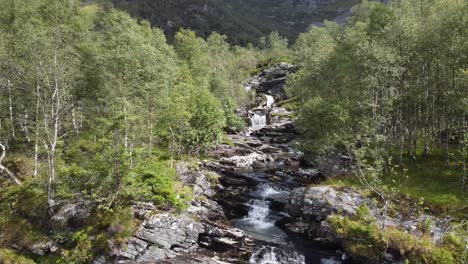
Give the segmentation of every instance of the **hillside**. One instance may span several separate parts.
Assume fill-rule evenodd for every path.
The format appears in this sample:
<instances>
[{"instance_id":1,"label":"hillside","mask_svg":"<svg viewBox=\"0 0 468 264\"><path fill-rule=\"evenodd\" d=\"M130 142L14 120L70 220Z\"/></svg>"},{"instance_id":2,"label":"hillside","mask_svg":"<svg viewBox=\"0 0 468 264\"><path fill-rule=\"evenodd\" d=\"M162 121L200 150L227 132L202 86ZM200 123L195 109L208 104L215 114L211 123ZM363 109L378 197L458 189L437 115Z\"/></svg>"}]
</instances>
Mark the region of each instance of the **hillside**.
<instances>
[{"instance_id":1,"label":"hillside","mask_svg":"<svg viewBox=\"0 0 468 264\"><path fill-rule=\"evenodd\" d=\"M137 0L133 1L123 0L113 0L115 6L128 11L132 16L149 20L152 24L163 28L170 39L180 27L191 28L204 38L214 31L227 35L231 43L240 44L257 43L259 38L268 34L273 31L277 31L282 35L293 41L300 33L305 31L309 25L321 23L324 19L333 20L342 23L346 21L346 17L350 14L350 9L358 0L243 0L179 0L172 1L156 0Z\"/></svg>"}]
</instances>

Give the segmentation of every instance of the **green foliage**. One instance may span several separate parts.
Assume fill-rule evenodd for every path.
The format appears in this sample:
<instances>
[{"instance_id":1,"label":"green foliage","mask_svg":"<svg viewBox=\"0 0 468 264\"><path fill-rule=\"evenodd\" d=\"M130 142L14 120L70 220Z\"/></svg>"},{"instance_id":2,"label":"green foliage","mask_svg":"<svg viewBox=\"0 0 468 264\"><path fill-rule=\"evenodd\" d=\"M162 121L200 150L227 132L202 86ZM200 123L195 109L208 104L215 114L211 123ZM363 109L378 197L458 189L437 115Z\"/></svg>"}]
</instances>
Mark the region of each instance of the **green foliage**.
<instances>
[{"instance_id":1,"label":"green foliage","mask_svg":"<svg viewBox=\"0 0 468 264\"><path fill-rule=\"evenodd\" d=\"M73 236L73 242L76 243L76 247L69 251L65 251L62 258L58 263L89 263L92 259L92 244L88 236L84 231L78 231Z\"/></svg>"},{"instance_id":2,"label":"green foliage","mask_svg":"<svg viewBox=\"0 0 468 264\"><path fill-rule=\"evenodd\" d=\"M133 200L139 201L152 202L160 208L167 208L174 207L179 210L184 208L188 199L190 199L191 193L186 189L178 193L175 189L176 174L174 169L170 168L168 161L155 161L149 160L139 164L124 180L126 186L125 195L129 197Z\"/></svg>"},{"instance_id":3,"label":"green foliage","mask_svg":"<svg viewBox=\"0 0 468 264\"><path fill-rule=\"evenodd\" d=\"M325 135L337 133L349 134L353 141L377 133L386 138L386 144L399 148L400 155L407 151L414 155L416 151L416 143L420 138L424 138L426 152L445 148L440 139L442 131L451 127L459 127L467 108L466 103L462 98L466 80L463 73L466 63L463 58L467 46L463 42L467 32L464 23L467 17L462 14L468 8L465 1L454 0L449 2L443 1L426 2L414 1L396 1L389 5L377 2L366 1L354 8L354 14L347 25L341 28L335 23L326 22L324 28L312 27L308 32L301 34L293 48L297 60L301 66L299 72L289 83L289 94L305 102L313 98L319 97L331 104L338 104L351 116L347 126L330 127L327 131L322 131ZM435 101L439 101L454 106L445 112ZM316 123L304 122L299 126L312 130ZM336 142L324 141L322 145L333 147ZM440 84L441 79L445 80L444 89ZM349 138L341 140L345 145Z\"/></svg>"},{"instance_id":4,"label":"green foliage","mask_svg":"<svg viewBox=\"0 0 468 264\"><path fill-rule=\"evenodd\" d=\"M432 264L455 263L462 258L464 244L461 243L454 247L450 246L446 243L442 247L433 243L428 236L418 237L407 232L394 227L387 227L382 231L374 222L368 222L367 217L362 218L362 213L366 211L363 207L357 217L353 218L334 216L330 216L327 220L344 240L345 248L355 256L361 257L369 263L382 263L383 259L383 254L386 250L390 249L399 251L410 263L423 263ZM459 239L454 233L449 236L455 236Z\"/></svg>"},{"instance_id":5,"label":"green foliage","mask_svg":"<svg viewBox=\"0 0 468 264\"><path fill-rule=\"evenodd\" d=\"M236 104L234 100L229 98L223 106L224 111L226 119L226 125L228 129L235 130L239 131L245 127L245 121L240 117L236 114L235 109Z\"/></svg>"},{"instance_id":6,"label":"green foliage","mask_svg":"<svg viewBox=\"0 0 468 264\"><path fill-rule=\"evenodd\" d=\"M21 256L17 254L13 251L8 249L4 249L0 248L0 262L3 264L34 264L35 262L25 257Z\"/></svg>"},{"instance_id":7,"label":"green foliage","mask_svg":"<svg viewBox=\"0 0 468 264\"><path fill-rule=\"evenodd\" d=\"M218 100L211 94L207 91L201 90L196 95L194 104L193 115L190 123L193 128L193 137L191 141L193 148L192 153L199 153L208 147L212 142L218 142L221 138L223 129L226 124L224 113Z\"/></svg>"},{"instance_id":8,"label":"green foliage","mask_svg":"<svg viewBox=\"0 0 468 264\"><path fill-rule=\"evenodd\" d=\"M262 49L262 57L263 63L268 64L274 64L278 62L287 62L291 61L291 53L288 47L288 40L280 36L278 32L275 31L269 34L268 37L264 37L260 39L260 46Z\"/></svg>"},{"instance_id":9,"label":"green foliage","mask_svg":"<svg viewBox=\"0 0 468 264\"><path fill-rule=\"evenodd\" d=\"M349 124L349 113L342 106L324 101L321 97L316 97L308 101L301 107L297 123L300 127L301 137L303 137L305 145L305 149L311 152L323 153L326 149L324 147L337 145L341 140L345 140L349 132L345 129Z\"/></svg>"},{"instance_id":10,"label":"green foliage","mask_svg":"<svg viewBox=\"0 0 468 264\"><path fill-rule=\"evenodd\" d=\"M259 38L266 36L276 30L282 35L287 37L290 41L294 41L298 34L306 30L310 25L319 23L326 19L332 20L343 13L342 9L347 9L360 2L356 0L339 0L325 3L325 6L319 9L314 6L306 6L307 1L296 2L277 0L257 0L253 1L237 0L232 0L228 3L220 0L173 0L169 2L164 0L143 0L132 2L121 0L112 0L116 7L126 10L136 17L149 20L154 24L165 29L170 40L179 28L190 28L206 39L214 31L229 36L229 42L237 45L260 44Z\"/></svg>"}]
</instances>

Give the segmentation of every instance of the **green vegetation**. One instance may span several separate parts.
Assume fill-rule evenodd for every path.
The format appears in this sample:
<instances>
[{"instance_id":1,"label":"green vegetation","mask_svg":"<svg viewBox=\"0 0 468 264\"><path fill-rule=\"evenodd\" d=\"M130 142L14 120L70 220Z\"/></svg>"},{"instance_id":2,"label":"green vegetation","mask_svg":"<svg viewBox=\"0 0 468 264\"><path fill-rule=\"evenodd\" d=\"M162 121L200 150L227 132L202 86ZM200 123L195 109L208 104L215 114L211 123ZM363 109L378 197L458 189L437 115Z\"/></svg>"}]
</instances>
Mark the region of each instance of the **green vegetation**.
<instances>
[{"instance_id":1,"label":"green vegetation","mask_svg":"<svg viewBox=\"0 0 468 264\"><path fill-rule=\"evenodd\" d=\"M258 45L262 44L260 38L276 31L293 42L299 34L305 31L311 24L320 23L325 19L332 20L343 13L342 9L347 10L360 1L356 0L337 0L330 3L321 3L316 7L307 5L306 1L258 0L232 0L228 2L217 0L174 0L170 1L160 0L142 0L136 1L112 0L113 4L118 8L128 11L132 16L148 20L153 24L163 28L171 41L180 28L190 28L206 39L214 31L227 35L230 43L244 45L253 44Z\"/></svg>"},{"instance_id":2,"label":"green vegetation","mask_svg":"<svg viewBox=\"0 0 468 264\"><path fill-rule=\"evenodd\" d=\"M98 254L110 254L123 246L138 224L129 207L136 202L153 202L157 209L177 213L184 209L192 197L191 190L180 182L173 168L175 159L191 158L206 154L209 148L223 139L225 129L239 129L245 126L234 110L249 103L249 98L241 84L260 60L269 54L250 47L230 46L223 35L212 33L205 41L190 30L181 30L176 34L173 45L169 45L162 31L144 21L139 22L123 12L112 9L105 3L84 4L77 0L69 1L39 0L33 2L0 0L0 19L0 166L0 248L7 248L16 245L16 251L28 253L34 245L55 243L64 251L34 260L41 262L68 263L87 263ZM1 252L8 261L15 258L12 252L6 250ZM277 36L268 45L276 45ZM218 180L212 176L211 180L214 184Z\"/></svg>"},{"instance_id":3,"label":"green vegetation","mask_svg":"<svg viewBox=\"0 0 468 264\"><path fill-rule=\"evenodd\" d=\"M31 260L21 256L18 256L14 251L7 249L0 249L0 259L2 262L0 263L7 264L33 264L36 263Z\"/></svg>"},{"instance_id":4,"label":"green vegetation","mask_svg":"<svg viewBox=\"0 0 468 264\"><path fill-rule=\"evenodd\" d=\"M369 215L369 209L365 206L361 206L356 217L342 217L334 215L330 216L327 220L333 227L339 236L343 238L343 244L347 251L357 258L363 258L364 263L383 263L383 253L389 250L398 250L408 263L425 263L438 264L461 263L467 258L463 254L465 248L465 244L462 237L454 232L445 235L440 245L433 242L428 234L424 234L420 237L394 227L387 227L382 230L377 223L375 218ZM419 227L424 232L424 228Z\"/></svg>"},{"instance_id":5,"label":"green vegetation","mask_svg":"<svg viewBox=\"0 0 468 264\"><path fill-rule=\"evenodd\" d=\"M377 201L380 220L388 216L412 216L427 212L444 217L448 215L454 216L460 221L465 221L467 216L466 135L468 111L467 91L468 87L466 29L468 6L466 1L400 1L396 0L386 4L377 2L365 1L353 8L353 15L343 28L332 22L325 22L325 27L311 27L308 32L301 34L292 49L300 67L298 73L288 82L288 91L292 98L301 102L296 123L300 132L302 148L312 157L329 156L336 160L336 154L341 153L349 157L352 168L350 175L328 180L325 184L352 186ZM335 217L331 221L346 239L346 248L355 255L364 257L380 264L383 251L388 248L400 249L410 263L460 263L465 242L461 242L458 246L431 244L429 237L416 238L399 230L388 228L380 231L378 226L353 219L343 219ZM453 234L459 242L466 240L466 232L457 229Z\"/></svg>"},{"instance_id":6,"label":"green vegetation","mask_svg":"<svg viewBox=\"0 0 468 264\"><path fill-rule=\"evenodd\" d=\"M429 155L425 157L422 155L418 155L415 160L411 157L404 157L404 168L396 168L396 173L389 176L383 176L383 183L388 186L394 186L398 188L399 194L400 206L395 206L402 208L410 208L417 204L423 204L427 211L433 214L444 216L448 215L460 217L463 220L468 214L468 209L466 205L468 202L466 194L462 190L460 186L463 170L461 162L453 162L450 167L446 166L443 155ZM336 178L330 178L321 184L327 185L363 187L358 175L352 175ZM402 207L400 203L408 203Z\"/></svg>"},{"instance_id":7,"label":"green vegetation","mask_svg":"<svg viewBox=\"0 0 468 264\"><path fill-rule=\"evenodd\" d=\"M250 1L246 6L239 0L226 5L216 0L204 1L202 11L217 15L198 20L200 1L114 1L116 5L150 21L138 21L125 12L113 9L107 1L51 0L0 0L0 259L7 263L29 263L20 254L28 255L36 245L57 244L63 251L41 257L29 257L40 263L89 263L94 256L113 253L120 249L139 224L129 208L136 202L152 202L158 210L177 213L185 209L192 196L192 191L181 183L174 169L175 161L183 159L193 160L207 154L212 146L223 141L231 145L224 132L240 130L245 124L235 111L251 104L249 95L241 85L242 81L273 63L284 61L297 64L300 70L288 82L289 100L282 103L296 119L302 149L311 157L340 152L349 156L355 176L329 182L356 186L377 200L382 215L406 213L393 201L418 205L417 210L466 218L467 156L467 26L468 4L462 0L395 0L387 4L365 1L353 8L354 14L345 26L325 21L323 27L312 26L289 48L290 39L321 15L287 12L280 20L268 16L284 11L283 2ZM417 263L455 263L461 259L460 250L465 234L453 229L438 248L425 236L417 238L396 229L379 229L362 208L357 219L330 218L331 222L345 239L347 250L377 262L386 248L398 248L405 257ZM150 25L165 23L185 8L194 11L173 25L169 44L163 31ZM355 1L342 0L323 9L330 17L337 6L351 6ZM218 184L217 175L206 175L211 184ZM426 233L432 223L422 223L419 229ZM225 15L223 24L219 22L216 9ZM299 22L288 24L283 21L299 17ZM212 32L213 28L231 37ZM234 46L228 43L242 43L246 46ZM254 11L245 11L253 5ZM368 243L356 241L356 237Z\"/></svg>"},{"instance_id":8,"label":"green vegetation","mask_svg":"<svg viewBox=\"0 0 468 264\"><path fill-rule=\"evenodd\" d=\"M346 27L339 27L336 23L326 22L324 27L311 27L309 31L300 35L293 48L301 69L289 83L289 92L292 97L302 101L297 122L301 135L303 149L315 155L326 155L336 149L350 156L357 169L354 179L345 179L346 184L359 184L371 189L381 199L390 198L397 192L408 195L417 200L421 197L445 213L465 210L466 151L461 151L467 124L468 105L466 99L467 78L466 71L466 13L468 7L465 1L454 0L450 1L394 1L387 5L382 3L365 1L353 8L354 13Z\"/></svg>"}]
</instances>

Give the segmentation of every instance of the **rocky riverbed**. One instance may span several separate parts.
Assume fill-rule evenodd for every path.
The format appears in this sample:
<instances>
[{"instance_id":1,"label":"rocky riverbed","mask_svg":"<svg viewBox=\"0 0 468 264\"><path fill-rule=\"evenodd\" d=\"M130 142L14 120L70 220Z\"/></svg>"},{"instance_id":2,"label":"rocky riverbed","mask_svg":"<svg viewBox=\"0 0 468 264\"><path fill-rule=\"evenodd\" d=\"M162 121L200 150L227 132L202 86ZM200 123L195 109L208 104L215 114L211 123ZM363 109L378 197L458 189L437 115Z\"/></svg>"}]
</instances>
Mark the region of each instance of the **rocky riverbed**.
<instances>
[{"instance_id":1,"label":"rocky riverbed","mask_svg":"<svg viewBox=\"0 0 468 264\"><path fill-rule=\"evenodd\" d=\"M353 216L361 204L369 205L372 214L378 216L379 212L369 199L350 189L327 186L309 187L314 183L319 183L328 175L345 174L352 169L347 156L337 153L335 158L319 161L316 169L304 163L303 154L296 147L295 139L297 135L293 125L292 114L281 105L287 97L284 88L286 78L297 70L294 66L282 63L270 69L266 69L246 83L246 89L255 91L255 106L242 114L251 123L247 130L229 136L229 144L221 144L212 150L210 159L195 165L182 162L177 165L177 171L183 183L192 187L194 195L190 206L181 216L156 212L151 204L136 204L133 211L142 221L139 229L129 241L127 247L113 254L117 263L198 263L219 264L226 263L295 264L326 264L353 263L352 256L343 251L341 239L326 220L332 213L344 216ZM444 221L422 214L418 219L389 218L380 219L387 226L396 226L419 236L418 224L429 219L433 223L431 233L435 240L443 231ZM402 259L397 255L388 254L387 263L401 263ZM94 263L107 263L106 258L99 258Z\"/></svg>"}]
</instances>

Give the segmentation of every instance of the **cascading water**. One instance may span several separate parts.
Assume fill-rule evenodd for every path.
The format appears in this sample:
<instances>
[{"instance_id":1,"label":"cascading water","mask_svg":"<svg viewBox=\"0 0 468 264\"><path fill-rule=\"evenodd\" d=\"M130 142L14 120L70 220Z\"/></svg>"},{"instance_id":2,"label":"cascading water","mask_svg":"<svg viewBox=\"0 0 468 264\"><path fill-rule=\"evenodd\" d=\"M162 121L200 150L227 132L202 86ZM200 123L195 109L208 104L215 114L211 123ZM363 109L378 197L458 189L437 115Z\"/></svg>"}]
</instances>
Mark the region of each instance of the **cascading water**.
<instances>
[{"instance_id":1,"label":"cascading water","mask_svg":"<svg viewBox=\"0 0 468 264\"><path fill-rule=\"evenodd\" d=\"M251 123L251 127L249 127L253 130L259 130L265 127L266 125L266 115L264 114L254 113L250 118Z\"/></svg>"},{"instance_id":2,"label":"cascading water","mask_svg":"<svg viewBox=\"0 0 468 264\"><path fill-rule=\"evenodd\" d=\"M288 239L288 235L275 223L288 216L287 213L274 207L272 203L285 203L289 198L290 190L288 186L264 181L258 183L250 193L251 199L245 205L249 208L247 214L242 218L233 220L232 223L237 227L243 230L257 240L262 242L255 250L250 257L249 263L256 264L320 264L340 264L341 262L332 258L324 258L318 253L311 253L298 248ZM262 173L246 173L246 175L261 177ZM311 258L311 254L315 254Z\"/></svg>"},{"instance_id":3,"label":"cascading water","mask_svg":"<svg viewBox=\"0 0 468 264\"><path fill-rule=\"evenodd\" d=\"M275 247L268 246L264 246L252 254L251 258L249 260L250 263L255 264L305 264L305 257L294 250L287 248L283 249Z\"/></svg>"},{"instance_id":4,"label":"cascading water","mask_svg":"<svg viewBox=\"0 0 468 264\"><path fill-rule=\"evenodd\" d=\"M263 200L251 200L250 203L250 208L248 214L245 219L247 221L259 227L267 227L272 225L272 221L267 219L270 210L269 209L269 204L267 201Z\"/></svg>"},{"instance_id":5,"label":"cascading water","mask_svg":"<svg viewBox=\"0 0 468 264\"><path fill-rule=\"evenodd\" d=\"M266 104L267 108L272 108L273 105L275 101L273 96L269 95L265 95L267 100Z\"/></svg>"}]
</instances>

